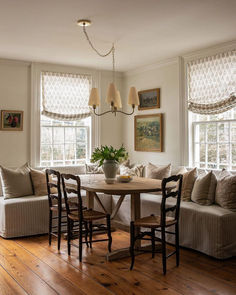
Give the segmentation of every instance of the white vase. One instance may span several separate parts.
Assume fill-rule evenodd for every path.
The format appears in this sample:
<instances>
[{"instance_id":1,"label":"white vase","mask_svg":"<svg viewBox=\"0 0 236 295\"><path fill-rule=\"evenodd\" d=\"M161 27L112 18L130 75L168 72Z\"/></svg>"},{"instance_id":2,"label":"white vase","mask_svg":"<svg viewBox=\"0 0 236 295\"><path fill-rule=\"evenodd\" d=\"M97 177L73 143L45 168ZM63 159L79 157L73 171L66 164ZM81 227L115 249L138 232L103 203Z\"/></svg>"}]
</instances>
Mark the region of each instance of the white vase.
<instances>
[{"instance_id":1,"label":"white vase","mask_svg":"<svg viewBox=\"0 0 236 295\"><path fill-rule=\"evenodd\" d=\"M116 178L117 170L118 172L119 164L114 160L105 160L102 166L105 176L105 178L109 179L113 179Z\"/></svg>"}]
</instances>

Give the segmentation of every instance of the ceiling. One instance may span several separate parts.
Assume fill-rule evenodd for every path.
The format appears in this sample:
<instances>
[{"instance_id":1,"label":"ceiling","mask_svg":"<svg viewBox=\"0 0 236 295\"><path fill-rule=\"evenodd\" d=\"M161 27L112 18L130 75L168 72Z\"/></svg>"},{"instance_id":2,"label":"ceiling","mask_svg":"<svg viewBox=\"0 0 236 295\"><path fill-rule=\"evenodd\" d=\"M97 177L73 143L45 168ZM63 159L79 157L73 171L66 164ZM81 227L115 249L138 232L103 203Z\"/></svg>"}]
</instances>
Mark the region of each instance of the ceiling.
<instances>
[{"instance_id":1,"label":"ceiling","mask_svg":"<svg viewBox=\"0 0 236 295\"><path fill-rule=\"evenodd\" d=\"M100 51L104 52L111 48L111 43L115 41L117 70L126 71L161 60L236 39L236 0L230 0L20 0L0 0L0 57L5 58L66 64L107 69L111 69L111 57L103 58L96 55L89 46L83 34L82 29L75 24L78 19L87 18L93 22L92 26L87 29L89 35L95 45Z\"/></svg>"}]
</instances>

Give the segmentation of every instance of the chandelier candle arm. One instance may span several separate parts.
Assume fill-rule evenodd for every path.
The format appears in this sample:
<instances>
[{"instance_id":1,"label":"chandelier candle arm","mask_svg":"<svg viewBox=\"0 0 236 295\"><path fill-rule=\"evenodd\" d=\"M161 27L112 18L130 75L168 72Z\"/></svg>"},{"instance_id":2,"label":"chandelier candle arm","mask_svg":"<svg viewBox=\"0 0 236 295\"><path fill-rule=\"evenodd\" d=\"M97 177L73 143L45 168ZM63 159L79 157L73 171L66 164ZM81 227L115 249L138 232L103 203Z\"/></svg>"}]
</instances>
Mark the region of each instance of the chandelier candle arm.
<instances>
[{"instance_id":1,"label":"chandelier candle arm","mask_svg":"<svg viewBox=\"0 0 236 295\"><path fill-rule=\"evenodd\" d=\"M96 109L100 104L99 92L97 88L92 88L91 91L88 104L89 106L93 107L93 111L95 115L100 116L104 115L108 113L114 113L116 116L116 113L121 113L127 115L133 115L135 107L139 105L139 98L135 87L131 87L129 93L128 100L128 104L132 106L132 111L129 113L121 110L117 110L122 108L122 103L120 93L116 88L115 83L115 50L114 43L108 52L103 54L98 51L93 44L90 39L86 31L86 27L91 25L91 21L86 19L76 21L78 25L83 27L83 32L89 44L94 51L101 57L106 57L111 54L112 56L112 72L113 80L110 84L108 88L106 102L110 104L110 110L100 113L96 113Z\"/></svg>"}]
</instances>

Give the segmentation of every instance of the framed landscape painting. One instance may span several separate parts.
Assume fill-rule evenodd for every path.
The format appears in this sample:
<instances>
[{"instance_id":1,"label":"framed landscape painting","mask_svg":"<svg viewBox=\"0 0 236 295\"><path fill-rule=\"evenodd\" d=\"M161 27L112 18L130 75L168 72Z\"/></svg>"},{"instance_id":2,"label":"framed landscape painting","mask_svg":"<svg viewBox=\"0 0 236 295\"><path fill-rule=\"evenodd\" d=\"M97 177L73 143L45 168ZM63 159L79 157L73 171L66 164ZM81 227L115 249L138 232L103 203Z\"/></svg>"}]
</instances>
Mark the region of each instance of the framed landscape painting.
<instances>
[{"instance_id":1,"label":"framed landscape painting","mask_svg":"<svg viewBox=\"0 0 236 295\"><path fill-rule=\"evenodd\" d=\"M1 110L1 130L4 131L22 131L23 129L23 111Z\"/></svg>"},{"instance_id":2,"label":"framed landscape painting","mask_svg":"<svg viewBox=\"0 0 236 295\"><path fill-rule=\"evenodd\" d=\"M162 152L163 141L162 128L162 119L163 115L161 114L154 114L150 115L141 115L135 116L135 132L134 130L135 138L135 151L139 151Z\"/></svg>"},{"instance_id":3,"label":"framed landscape painting","mask_svg":"<svg viewBox=\"0 0 236 295\"><path fill-rule=\"evenodd\" d=\"M141 110L146 110L151 109L160 108L160 88L155 88L157 89L152 89L148 90L140 91L138 93L140 103L138 109Z\"/></svg>"}]
</instances>

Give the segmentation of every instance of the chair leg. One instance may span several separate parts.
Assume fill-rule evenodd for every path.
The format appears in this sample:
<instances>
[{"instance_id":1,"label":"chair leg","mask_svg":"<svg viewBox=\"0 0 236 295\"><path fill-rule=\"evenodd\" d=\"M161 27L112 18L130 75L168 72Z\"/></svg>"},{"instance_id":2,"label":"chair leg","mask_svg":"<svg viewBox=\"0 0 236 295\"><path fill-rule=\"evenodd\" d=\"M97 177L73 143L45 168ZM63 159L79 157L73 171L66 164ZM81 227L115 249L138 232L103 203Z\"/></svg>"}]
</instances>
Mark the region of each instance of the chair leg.
<instances>
[{"instance_id":1,"label":"chair leg","mask_svg":"<svg viewBox=\"0 0 236 295\"><path fill-rule=\"evenodd\" d=\"M131 261L130 270L132 270L134 265L135 256L134 252L135 236L134 237L135 233L135 228L134 223L135 222L131 221L130 226L130 249Z\"/></svg>"},{"instance_id":2,"label":"chair leg","mask_svg":"<svg viewBox=\"0 0 236 295\"><path fill-rule=\"evenodd\" d=\"M85 220L84 224L85 232L85 240L87 247L89 247L88 238L88 230L89 232L88 228L88 224Z\"/></svg>"},{"instance_id":3,"label":"chair leg","mask_svg":"<svg viewBox=\"0 0 236 295\"><path fill-rule=\"evenodd\" d=\"M161 235L162 239L161 237L162 242L161 240L162 244L162 259L163 269L163 273L165 276L166 272L166 248L165 233L165 227L162 227L161 230Z\"/></svg>"},{"instance_id":4,"label":"chair leg","mask_svg":"<svg viewBox=\"0 0 236 295\"><path fill-rule=\"evenodd\" d=\"M81 263L82 259L82 223L80 220L79 225L79 260Z\"/></svg>"},{"instance_id":5,"label":"chair leg","mask_svg":"<svg viewBox=\"0 0 236 295\"><path fill-rule=\"evenodd\" d=\"M90 248L92 248L92 236L93 232L92 221L89 221L89 240Z\"/></svg>"},{"instance_id":6,"label":"chair leg","mask_svg":"<svg viewBox=\"0 0 236 295\"><path fill-rule=\"evenodd\" d=\"M62 212L58 211L58 233L57 231L58 239L58 250L60 250L61 236L61 213Z\"/></svg>"},{"instance_id":7,"label":"chair leg","mask_svg":"<svg viewBox=\"0 0 236 295\"><path fill-rule=\"evenodd\" d=\"M107 229L108 241L109 239L108 244L108 251L111 252L112 239L111 232L110 217L110 216L108 213L106 217L107 221Z\"/></svg>"},{"instance_id":8,"label":"chair leg","mask_svg":"<svg viewBox=\"0 0 236 295\"><path fill-rule=\"evenodd\" d=\"M49 245L51 245L52 236L51 232L52 234L52 212L49 208Z\"/></svg>"},{"instance_id":9,"label":"chair leg","mask_svg":"<svg viewBox=\"0 0 236 295\"><path fill-rule=\"evenodd\" d=\"M155 256L155 230L153 227L151 230L151 235L152 249L152 258L156 257Z\"/></svg>"},{"instance_id":10,"label":"chair leg","mask_svg":"<svg viewBox=\"0 0 236 295\"><path fill-rule=\"evenodd\" d=\"M71 237L71 233L72 227L71 229L72 225L71 221L68 217L67 224L67 243L68 255L70 255L71 251L71 243L70 245Z\"/></svg>"},{"instance_id":11,"label":"chair leg","mask_svg":"<svg viewBox=\"0 0 236 295\"><path fill-rule=\"evenodd\" d=\"M179 229L178 222L175 226L175 239L176 255L176 266L179 266Z\"/></svg>"}]
</instances>

